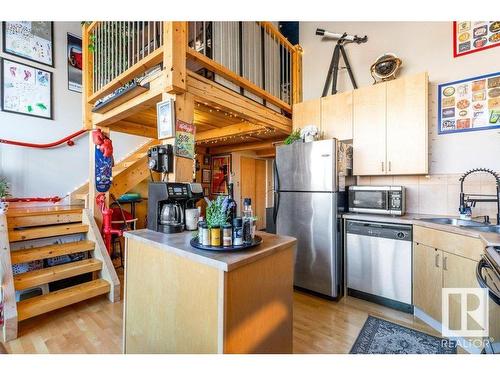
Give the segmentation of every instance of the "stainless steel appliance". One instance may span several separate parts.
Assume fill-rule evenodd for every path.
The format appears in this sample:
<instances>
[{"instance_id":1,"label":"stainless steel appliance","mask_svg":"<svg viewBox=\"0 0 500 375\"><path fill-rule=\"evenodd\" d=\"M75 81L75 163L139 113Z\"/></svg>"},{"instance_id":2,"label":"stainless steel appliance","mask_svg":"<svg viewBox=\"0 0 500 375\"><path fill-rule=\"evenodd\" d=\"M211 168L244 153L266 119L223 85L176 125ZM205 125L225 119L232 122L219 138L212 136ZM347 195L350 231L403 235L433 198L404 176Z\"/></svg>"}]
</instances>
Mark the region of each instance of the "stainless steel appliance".
<instances>
[{"instance_id":1,"label":"stainless steel appliance","mask_svg":"<svg viewBox=\"0 0 500 375\"><path fill-rule=\"evenodd\" d=\"M333 298L341 297L342 253L339 210L343 211L345 204L345 193L339 190L339 174L344 175L347 171L338 171L339 160L345 160L346 156L339 157L339 149L345 150L335 139L304 143L298 142L291 145L277 146L274 175L275 179L275 192L273 216L276 227L276 233L297 238L297 249L295 259L294 285Z\"/></svg>"},{"instance_id":2,"label":"stainless steel appliance","mask_svg":"<svg viewBox=\"0 0 500 375\"><path fill-rule=\"evenodd\" d=\"M486 342L484 353L491 354L500 354L500 247L487 247L482 258L478 263L476 274L477 280L480 287L488 289L489 297L489 338Z\"/></svg>"},{"instance_id":3,"label":"stainless steel appliance","mask_svg":"<svg viewBox=\"0 0 500 375\"><path fill-rule=\"evenodd\" d=\"M350 212L369 213L396 215L404 215L406 208L405 202L406 198L405 188L402 186L350 186L348 196L348 206Z\"/></svg>"},{"instance_id":4,"label":"stainless steel appliance","mask_svg":"<svg viewBox=\"0 0 500 375\"><path fill-rule=\"evenodd\" d=\"M349 295L368 300L410 313L413 312L412 299L412 225L406 225L379 223L364 221L347 220L346 227L346 238L347 288Z\"/></svg>"}]
</instances>

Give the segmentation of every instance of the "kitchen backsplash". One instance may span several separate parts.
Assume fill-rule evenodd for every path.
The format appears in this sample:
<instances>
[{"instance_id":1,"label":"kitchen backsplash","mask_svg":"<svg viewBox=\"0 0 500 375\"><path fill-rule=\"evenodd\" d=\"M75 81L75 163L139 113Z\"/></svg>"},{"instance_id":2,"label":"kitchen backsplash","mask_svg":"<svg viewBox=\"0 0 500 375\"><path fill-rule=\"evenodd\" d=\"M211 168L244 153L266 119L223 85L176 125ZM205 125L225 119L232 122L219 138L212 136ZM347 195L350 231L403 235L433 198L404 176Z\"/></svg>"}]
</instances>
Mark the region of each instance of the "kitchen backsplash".
<instances>
[{"instance_id":1,"label":"kitchen backsplash","mask_svg":"<svg viewBox=\"0 0 500 375\"><path fill-rule=\"evenodd\" d=\"M458 215L460 184L459 180L461 174L438 174L426 176L384 176L358 177L358 185L402 185L406 187L406 205L408 213L430 214L441 215ZM465 193L488 194L496 194L496 187L494 178L490 175L485 173L476 173L468 176L465 181L464 188ZM488 215L494 220L496 213L496 204L488 202L486 203L478 203L473 210L473 216Z\"/></svg>"}]
</instances>

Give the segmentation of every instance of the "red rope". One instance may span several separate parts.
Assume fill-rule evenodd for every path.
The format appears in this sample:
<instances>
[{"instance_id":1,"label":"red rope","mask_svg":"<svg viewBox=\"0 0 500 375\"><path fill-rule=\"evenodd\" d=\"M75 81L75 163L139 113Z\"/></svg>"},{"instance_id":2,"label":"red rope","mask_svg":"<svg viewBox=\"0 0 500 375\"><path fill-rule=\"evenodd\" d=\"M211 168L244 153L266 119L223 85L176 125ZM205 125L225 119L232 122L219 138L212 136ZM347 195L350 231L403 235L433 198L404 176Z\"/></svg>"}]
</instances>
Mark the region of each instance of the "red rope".
<instances>
[{"instance_id":1,"label":"red rope","mask_svg":"<svg viewBox=\"0 0 500 375\"><path fill-rule=\"evenodd\" d=\"M50 202L55 203L59 202L65 198L66 197L53 196L55 197L36 197L16 198L8 198L2 199L2 201L11 202Z\"/></svg>"},{"instance_id":2,"label":"red rope","mask_svg":"<svg viewBox=\"0 0 500 375\"><path fill-rule=\"evenodd\" d=\"M73 139L78 137L87 132L87 130L80 130L64 138L57 141L51 143L41 144L32 143L0 139L0 144L7 144L25 147L38 148L42 149L45 148L50 148L66 143L69 147L74 145Z\"/></svg>"}]
</instances>

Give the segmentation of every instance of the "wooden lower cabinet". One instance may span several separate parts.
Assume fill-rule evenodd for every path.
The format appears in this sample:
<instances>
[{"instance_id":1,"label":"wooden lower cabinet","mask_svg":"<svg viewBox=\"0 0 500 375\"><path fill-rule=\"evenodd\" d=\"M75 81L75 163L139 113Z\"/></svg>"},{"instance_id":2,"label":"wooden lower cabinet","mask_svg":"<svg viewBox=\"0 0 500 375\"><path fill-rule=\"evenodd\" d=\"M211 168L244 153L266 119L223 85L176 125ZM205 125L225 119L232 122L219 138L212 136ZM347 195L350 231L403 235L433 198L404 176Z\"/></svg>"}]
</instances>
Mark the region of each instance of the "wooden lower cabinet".
<instances>
[{"instance_id":1,"label":"wooden lower cabinet","mask_svg":"<svg viewBox=\"0 0 500 375\"><path fill-rule=\"evenodd\" d=\"M436 320L441 322L442 277L442 271L441 264L443 257L443 251L424 245L415 242L413 252L413 273L414 277L413 286L413 291L414 305Z\"/></svg>"}]
</instances>

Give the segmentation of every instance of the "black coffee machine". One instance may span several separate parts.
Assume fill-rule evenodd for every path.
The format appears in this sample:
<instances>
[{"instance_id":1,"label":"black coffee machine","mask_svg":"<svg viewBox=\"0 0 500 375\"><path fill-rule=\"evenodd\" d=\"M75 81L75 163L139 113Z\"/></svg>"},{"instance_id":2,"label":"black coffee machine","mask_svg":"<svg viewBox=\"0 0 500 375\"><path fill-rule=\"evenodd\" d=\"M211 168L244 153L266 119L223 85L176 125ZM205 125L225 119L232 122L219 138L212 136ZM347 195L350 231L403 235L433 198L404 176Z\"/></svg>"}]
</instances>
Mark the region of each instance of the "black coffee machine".
<instances>
[{"instance_id":1,"label":"black coffee machine","mask_svg":"<svg viewBox=\"0 0 500 375\"><path fill-rule=\"evenodd\" d=\"M148 189L148 229L165 233L178 233L184 230L185 223L184 212L186 208L193 208L198 200L203 198L203 192L200 184L194 184L170 182L150 182Z\"/></svg>"}]
</instances>

